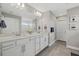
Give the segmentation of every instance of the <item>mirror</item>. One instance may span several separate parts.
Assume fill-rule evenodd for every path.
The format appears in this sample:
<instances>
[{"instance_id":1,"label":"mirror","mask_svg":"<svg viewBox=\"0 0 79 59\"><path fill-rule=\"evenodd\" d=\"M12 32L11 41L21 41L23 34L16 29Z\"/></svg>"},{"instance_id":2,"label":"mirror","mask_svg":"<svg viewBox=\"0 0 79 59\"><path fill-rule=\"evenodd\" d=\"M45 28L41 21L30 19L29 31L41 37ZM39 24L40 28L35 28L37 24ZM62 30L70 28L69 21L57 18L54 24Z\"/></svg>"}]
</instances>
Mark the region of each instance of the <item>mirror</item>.
<instances>
[{"instance_id":1,"label":"mirror","mask_svg":"<svg viewBox=\"0 0 79 59\"><path fill-rule=\"evenodd\" d=\"M6 3L8 4L2 3L1 5L1 9L3 13L6 17L5 16L5 20L7 27L7 28L2 31L5 33L10 33L14 34L12 33L16 34L27 33L31 33L36 32L37 27L36 29L37 25L36 27L37 22L36 24L37 21L34 19L38 17L38 15L34 13L37 13L37 10L33 8L27 4L23 4L24 6L23 7L19 5L16 3ZM21 19L18 18L19 16L20 18Z\"/></svg>"}]
</instances>

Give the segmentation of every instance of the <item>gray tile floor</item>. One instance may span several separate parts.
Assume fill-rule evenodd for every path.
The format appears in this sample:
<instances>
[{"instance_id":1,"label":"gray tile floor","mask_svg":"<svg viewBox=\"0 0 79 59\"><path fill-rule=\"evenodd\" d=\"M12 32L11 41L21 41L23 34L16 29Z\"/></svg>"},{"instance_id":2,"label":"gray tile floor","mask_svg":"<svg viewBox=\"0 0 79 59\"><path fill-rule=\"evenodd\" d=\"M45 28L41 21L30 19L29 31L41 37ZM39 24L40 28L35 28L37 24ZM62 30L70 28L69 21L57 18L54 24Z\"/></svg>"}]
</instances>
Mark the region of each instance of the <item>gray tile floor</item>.
<instances>
[{"instance_id":1,"label":"gray tile floor","mask_svg":"<svg viewBox=\"0 0 79 59\"><path fill-rule=\"evenodd\" d=\"M39 53L37 56L71 56L71 50L67 48L66 47L66 43L62 41L56 41L52 46L48 47Z\"/></svg>"}]
</instances>

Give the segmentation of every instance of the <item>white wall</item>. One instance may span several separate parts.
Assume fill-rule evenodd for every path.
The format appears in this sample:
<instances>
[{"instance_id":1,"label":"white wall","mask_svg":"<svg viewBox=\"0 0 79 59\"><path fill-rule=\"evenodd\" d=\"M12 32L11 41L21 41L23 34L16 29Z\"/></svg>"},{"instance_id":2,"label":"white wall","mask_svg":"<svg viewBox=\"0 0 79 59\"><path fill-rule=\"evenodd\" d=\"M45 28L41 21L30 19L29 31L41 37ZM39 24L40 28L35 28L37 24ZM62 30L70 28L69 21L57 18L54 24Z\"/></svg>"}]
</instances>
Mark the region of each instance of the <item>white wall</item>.
<instances>
[{"instance_id":1,"label":"white wall","mask_svg":"<svg viewBox=\"0 0 79 59\"><path fill-rule=\"evenodd\" d=\"M66 39L67 37L67 46L73 49L79 50L79 7L76 7L68 10L69 19L72 19L72 16L76 16L77 17L77 21L75 22L70 22L72 21L68 22L72 25L76 26L78 28L74 30L71 29L67 32L66 37L67 35Z\"/></svg>"}]
</instances>

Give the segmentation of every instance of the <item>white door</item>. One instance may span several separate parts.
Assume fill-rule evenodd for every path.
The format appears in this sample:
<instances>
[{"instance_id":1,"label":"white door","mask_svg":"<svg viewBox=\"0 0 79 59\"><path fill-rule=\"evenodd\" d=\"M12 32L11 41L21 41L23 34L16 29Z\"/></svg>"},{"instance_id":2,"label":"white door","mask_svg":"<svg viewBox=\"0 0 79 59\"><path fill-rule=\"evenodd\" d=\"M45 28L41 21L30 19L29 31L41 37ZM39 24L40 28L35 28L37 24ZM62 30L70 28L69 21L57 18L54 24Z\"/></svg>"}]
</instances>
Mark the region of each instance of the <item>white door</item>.
<instances>
[{"instance_id":1,"label":"white door","mask_svg":"<svg viewBox=\"0 0 79 59\"><path fill-rule=\"evenodd\" d=\"M65 21L58 21L56 24L56 33L57 37L56 35L57 39L58 40L66 41L65 38L65 36L67 28L67 22Z\"/></svg>"}]
</instances>

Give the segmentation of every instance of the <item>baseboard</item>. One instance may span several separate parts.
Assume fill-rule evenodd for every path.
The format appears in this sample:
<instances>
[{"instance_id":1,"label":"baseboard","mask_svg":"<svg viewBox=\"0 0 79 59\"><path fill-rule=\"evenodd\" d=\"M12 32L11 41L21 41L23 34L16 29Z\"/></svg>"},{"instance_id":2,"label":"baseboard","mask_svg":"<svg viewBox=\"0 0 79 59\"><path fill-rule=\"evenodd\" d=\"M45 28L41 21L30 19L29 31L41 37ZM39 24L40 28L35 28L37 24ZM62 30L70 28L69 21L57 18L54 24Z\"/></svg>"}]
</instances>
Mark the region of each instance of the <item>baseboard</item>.
<instances>
[{"instance_id":1,"label":"baseboard","mask_svg":"<svg viewBox=\"0 0 79 59\"><path fill-rule=\"evenodd\" d=\"M49 43L49 47L50 46L54 44L56 40L55 40L51 43Z\"/></svg>"},{"instance_id":2,"label":"baseboard","mask_svg":"<svg viewBox=\"0 0 79 59\"><path fill-rule=\"evenodd\" d=\"M67 41L64 39L65 40L60 39L56 39L62 41Z\"/></svg>"},{"instance_id":3,"label":"baseboard","mask_svg":"<svg viewBox=\"0 0 79 59\"><path fill-rule=\"evenodd\" d=\"M79 48L68 45L65 47L69 48L79 51Z\"/></svg>"}]
</instances>

